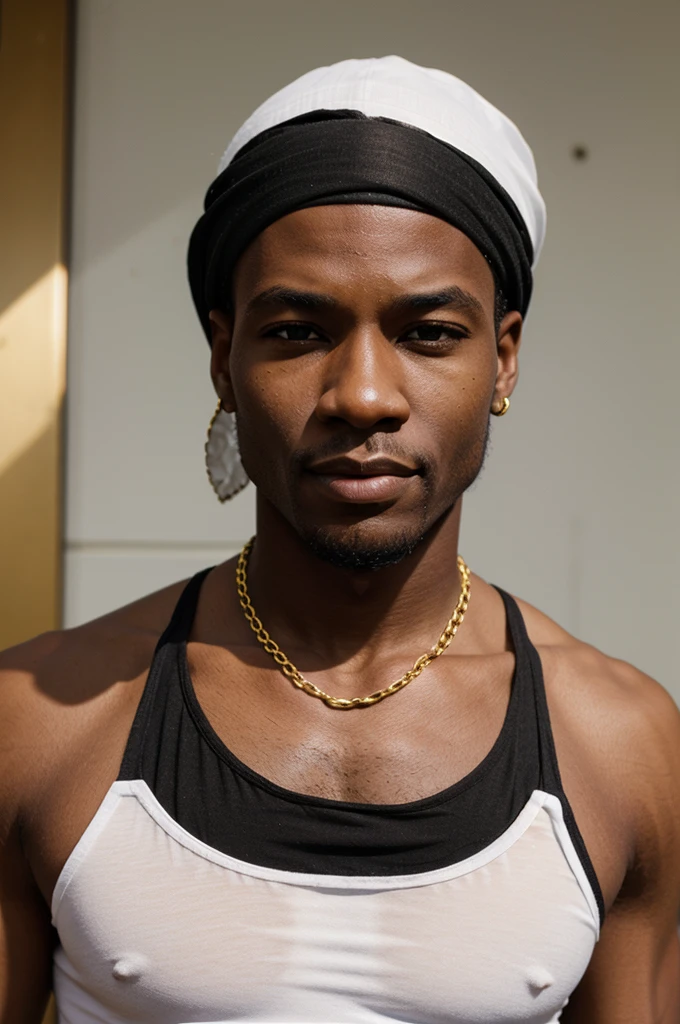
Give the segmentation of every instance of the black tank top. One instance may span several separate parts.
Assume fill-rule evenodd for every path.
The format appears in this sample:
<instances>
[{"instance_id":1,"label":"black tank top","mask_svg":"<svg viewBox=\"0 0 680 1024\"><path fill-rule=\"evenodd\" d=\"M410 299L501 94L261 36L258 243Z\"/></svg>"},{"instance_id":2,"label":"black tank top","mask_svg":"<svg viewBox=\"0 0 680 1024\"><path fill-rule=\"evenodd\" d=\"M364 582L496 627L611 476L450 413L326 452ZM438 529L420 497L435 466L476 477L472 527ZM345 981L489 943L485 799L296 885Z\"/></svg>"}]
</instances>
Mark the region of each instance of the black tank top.
<instances>
[{"instance_id":1,"label":"black tank top","mask_svg":"<svg viewBox=\"0 0 680 1024\"><path fill-rule=\"evenodd\" d=\"M555 795L562 805L564 820L598 904L601 923L605 914L600 886L561 783L551 729L540 659L529 639L520 610L513 598L501 589L515 661L510 697L502 729L488 754L467 776L437 794L412 802L392 805L353 803L305 795L285 789L258 774L235 757L213 730L195 695L188 668L186 647L206 569L189 581L156 648L146 686L130 732L119 780L143 780L169 815L189 833L216 850L251 864L304 873L357 876L409 874L450 866L486 848L509 828L536 789Z\"/></svg>"}]
</instances>

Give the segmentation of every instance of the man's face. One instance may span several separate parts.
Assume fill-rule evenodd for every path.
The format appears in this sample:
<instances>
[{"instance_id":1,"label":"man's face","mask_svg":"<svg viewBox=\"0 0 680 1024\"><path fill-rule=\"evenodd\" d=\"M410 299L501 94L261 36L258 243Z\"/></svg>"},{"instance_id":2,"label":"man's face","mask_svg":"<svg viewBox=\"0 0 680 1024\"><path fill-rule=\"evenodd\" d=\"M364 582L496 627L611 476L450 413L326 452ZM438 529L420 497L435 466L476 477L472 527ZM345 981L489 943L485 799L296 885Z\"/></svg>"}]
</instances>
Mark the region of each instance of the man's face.
<instances>
[{"instance_id":1,"label":"man's face","mask_svg":"<svg viewBox=\"0 0 680 1024\"><path fill-rule=\"evenodd\" d=\"M347 567L370 568L393 563L411 551L430 528L450 511L478 474L484 458L491 402L510 393L514 384L521 319L518 313L507 314L497 338L494 320L495 283L486 260L466 236L439 218L401 208L360 205L339 205L298 210L272 224L242 254L233 276L233 313L213 312L213 380L226 408L235 410L243 465L260 493L320 555Z\"/></svg>"}]
</instances>

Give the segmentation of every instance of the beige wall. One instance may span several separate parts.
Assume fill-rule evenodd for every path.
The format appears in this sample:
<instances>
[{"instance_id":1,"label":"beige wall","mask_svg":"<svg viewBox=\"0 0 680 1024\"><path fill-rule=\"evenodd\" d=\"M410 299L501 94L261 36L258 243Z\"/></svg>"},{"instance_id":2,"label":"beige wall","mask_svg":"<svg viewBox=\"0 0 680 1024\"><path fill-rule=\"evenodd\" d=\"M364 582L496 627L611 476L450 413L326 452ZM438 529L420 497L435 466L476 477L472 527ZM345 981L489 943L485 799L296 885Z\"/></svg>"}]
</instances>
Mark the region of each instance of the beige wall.
<instances>
[{"instance_id":1,"label":"beige wall","mask_svg":"<svg viewBox=\"0 0 680 1024\"><path fill-rule=\"evenodd\" d=\"M492 456L480 482L466 501L462 549L472 568L534 602L583 637L657 675L680 698L675 637L678 616L678 390L680 350L675 334L678 218L678 9L675 0L573 0L568 5L545 0L457 0L346 0L342 4L314 0L81 0L78 25L68 419L66 622L75 623L227 555L252 531L253 490L221 508L204 479L203 436L214 402L208 374L208 352L191 306L184 268L187 237L229 135L257 103L294 76L324 61L394 52L463 76L517 121L534 148L549 213L548 235L524 342L522 378L509 415L495 424ZM575 160L573 148L587 146L588 159Z\"/></svg>"}]
</instances>

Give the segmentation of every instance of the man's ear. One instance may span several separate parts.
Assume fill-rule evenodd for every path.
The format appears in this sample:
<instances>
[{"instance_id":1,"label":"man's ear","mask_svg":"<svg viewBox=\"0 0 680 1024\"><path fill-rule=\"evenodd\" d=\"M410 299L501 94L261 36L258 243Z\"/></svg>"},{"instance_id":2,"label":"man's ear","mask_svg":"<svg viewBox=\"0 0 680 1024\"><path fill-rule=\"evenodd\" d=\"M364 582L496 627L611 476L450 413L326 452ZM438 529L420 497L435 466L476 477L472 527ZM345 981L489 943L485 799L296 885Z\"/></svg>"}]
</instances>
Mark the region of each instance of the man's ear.
<instances>
[{"instance_id":1,"label":"man's ear","mask_svg":"<svg viewBox=\"0 0 680 1024\"><path fill-rule=\"evenodd\" d=\"M211 376L215 390L225 411L230 412L236 411L229 365L233 332L233 318L228 314L220 310L214 309L209 312L212 340L211 367Z\"/></svg>"},{"instance_id":2,"label":"man's ear","mask_svg":"<svg viewBox=\"0 0 680 1024\"><path fill-rule=\"evenodd\" d=\"M500 325L497 336L497 357L498 361L497 374L493 398L493 403L502 402L503 398L510 397L516 385L519 373L518 354L521 342L523 321L521 314L517 311L511 311L505 315Z\"/></svg>"}]
</instances>

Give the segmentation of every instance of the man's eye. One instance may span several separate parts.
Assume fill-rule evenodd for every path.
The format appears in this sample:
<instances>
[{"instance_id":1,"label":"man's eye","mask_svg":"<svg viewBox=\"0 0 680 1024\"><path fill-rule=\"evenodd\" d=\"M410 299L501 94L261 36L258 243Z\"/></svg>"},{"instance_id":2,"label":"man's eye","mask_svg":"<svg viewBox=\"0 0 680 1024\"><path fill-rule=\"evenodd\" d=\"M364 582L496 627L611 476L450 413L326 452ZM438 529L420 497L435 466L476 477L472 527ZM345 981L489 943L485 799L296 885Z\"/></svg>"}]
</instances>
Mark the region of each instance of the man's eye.
<instances>
[{"instance_id":1,"label":"man's eye","mask_svg":"<svg viewBox=\"0 0 680 1024\"><path fill-rule=\"evenodd\" d=\"M313 341L322 340L319 334L313 327L302 324L289 323L273 328L267 332L269 336L280 338L284 340L297 342L306 341Z\"/></svg>"},{"instance_id":2,"label":"man's eye","mask_svg":"<svg viewBox=\"0 0 680 1024\"><path fill-rule=\"evenodd\" d=\"M413 328L403 336L404 341L437 343L446 344L459 340L466 337L466 332L459 328L432 323L434 324L421 324Z\"/></svg>"}]
</instances>

